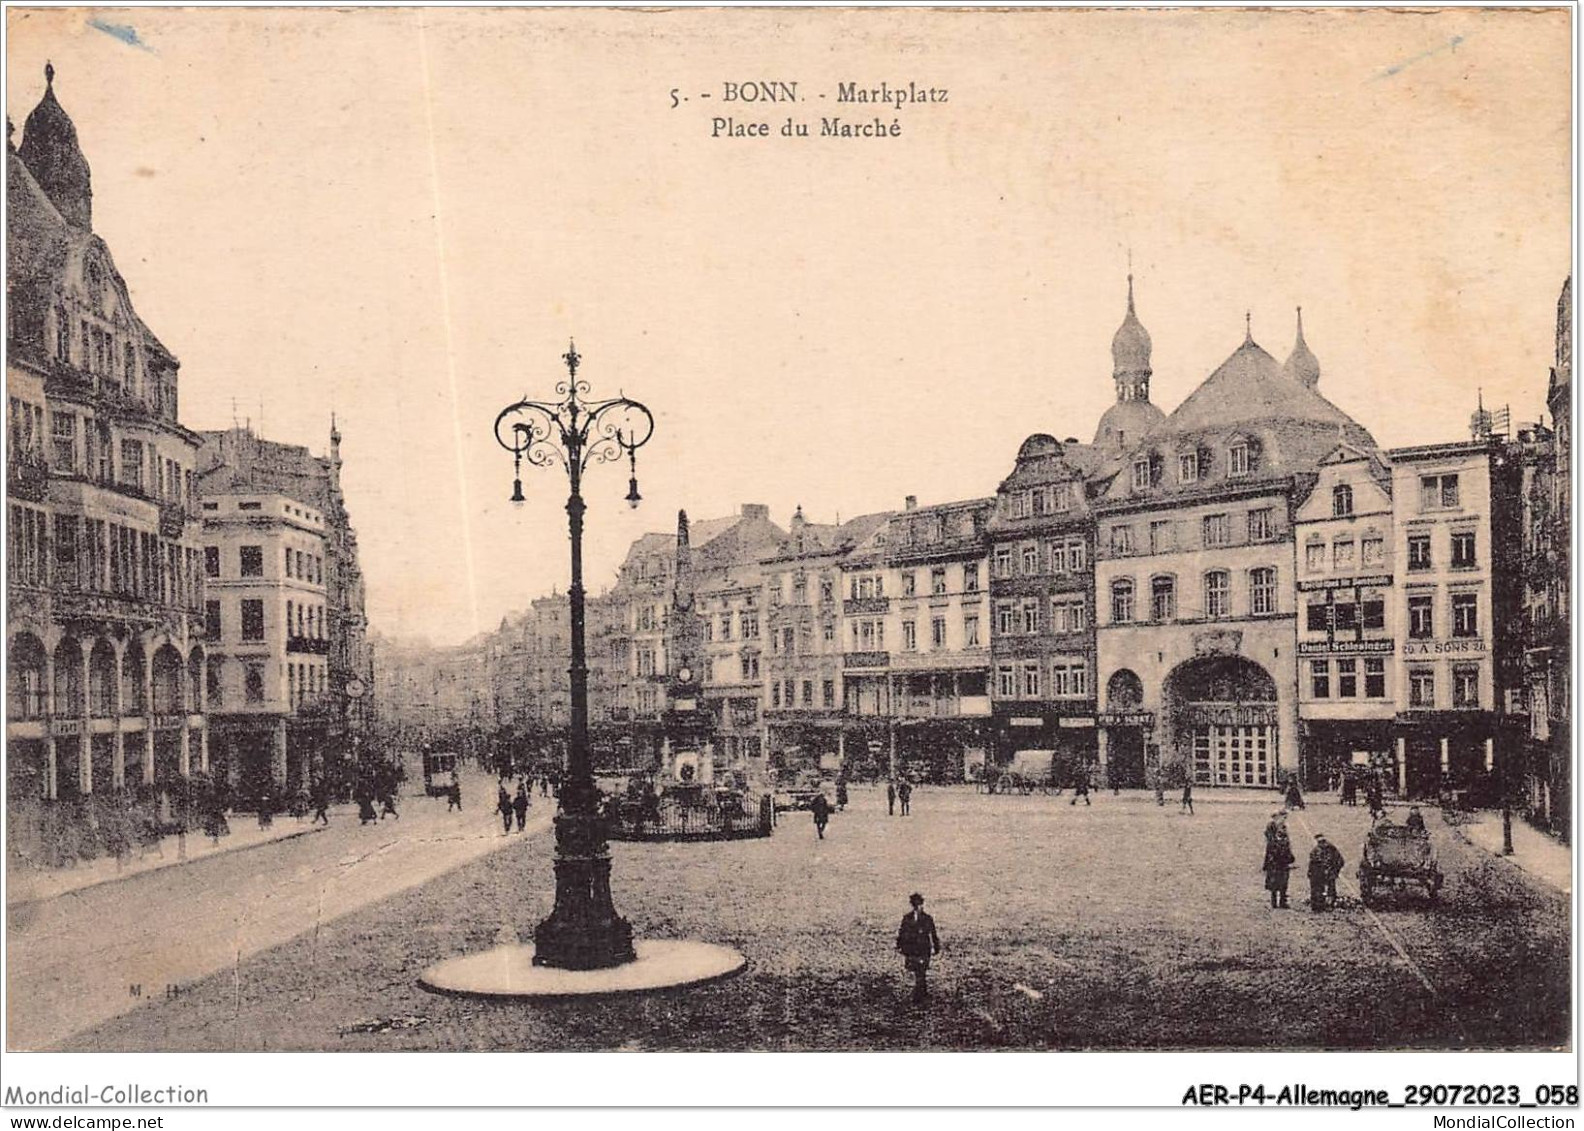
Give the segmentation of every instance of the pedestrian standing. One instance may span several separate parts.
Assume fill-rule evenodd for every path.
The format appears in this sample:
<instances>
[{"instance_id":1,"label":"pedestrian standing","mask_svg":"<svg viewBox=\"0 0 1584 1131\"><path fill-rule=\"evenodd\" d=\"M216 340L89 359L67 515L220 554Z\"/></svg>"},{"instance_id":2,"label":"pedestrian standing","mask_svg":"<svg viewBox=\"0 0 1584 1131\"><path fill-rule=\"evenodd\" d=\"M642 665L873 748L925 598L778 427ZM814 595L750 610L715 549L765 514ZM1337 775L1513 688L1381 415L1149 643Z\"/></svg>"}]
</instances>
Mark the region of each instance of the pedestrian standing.
<instances>
[{"instance_id":1,"label":"pedestrian standing","mask_svg":"<svg viewBox=\"0 0 1584 1131\"><path fill-rule=\"evenodd\" d=\"M1310 902L1312 911L1319 912L1334 906L1336 901L1335 880L1343 865L1342 855L1323 835L1319 834L1308 862L1308 877L1311 891Z\"/></svg>"},{"instance_id":2,"label":"pedestrian standing","mask_svg":"<svg viewBox=\"0 0 1584 1131\"><path fill-rule=\"evenodd\" d=\"M1375 820L1384 815L1385 811L1383 801L1383 790L1378 777L1370 780L1367 789L1367 802L1371 819Z\"/></svg>"},{"instance_id":3,"label":"pedestrian standing","mask_svg":"<svg viewBox=\"0 0 1584 1131\"><path fill-rule=\"evenodd\" d=\"M1306 808L1296 777L1291 777L1288 782L1285 795L1285 805L1289 810Z\"/></svg>"},{"instance_id":4,"label":"pedestrian standing","mask_svg":"<svg viewBox=\"0 0 1584 1131\"><path fill-rule=\"evenodd\" d=\"M503 835L510 835L514 813L512 799L504 784L498 784L498 793L497 810L501 815L503 822Z\"/></svg>"},{"instance_id":5,"label":"pedestrian standing","mask_svg":"<svg viewBox=\"0 0 1584 1131\"><path fill-rule=\"evenodd\" d=\"M904 955L905 969L914 974L913 1002L923 1002L927 996L927 973L932 956L940 954L941 946L936 926L932 917L923 911L924 897L917 892L910 896L911 910L903 919L897 935L896 949Z\"/></svg>"},{"instance_id":6,"label":"pedestrian standing","mask_svg":"<svg viewBox=\"0 0 1584 1131\"><path fill-rule=\"evenodd\" d=\"M1185 780L1180 804L1180 812L1186 811L1189 815L1193 815L1194 811L1193 800L1193 786L1192 779L1190 778Z\"/></svg>"},{"instance_id":7,"label":"pedestrian standing","mask_svg":"<svg viewBox=\"0 0 1584 1131\"><path fill-rule=\"evenodd\" d=\"M259 796L257 814L258 827L263 829L272 827L274 814L274 800L272 792L266 787Z\"/></svg>"},{"instance_id":8,"label":"pedestrian standing","mask_svg":"<svg viewBox=\"0 0 1584 1131\"><path fill-rule=\"evenodd\" d=\"M325 782L321 780L315 784L313 795L313 823L322 823L328 825L329 792Z\"/></svg>"},{"instance_id":9,"label":"pedestrian standing","mask_svg":"<svg viewBox=\"0 0 1584 1131\"><path fill-rule=\"evenodd\" d=\"M849 802L848 787L844 776L837 780L835 789L836 795L836 806L839 811L845 809Z\"/></svg>"},{"instance_id":10,"label":"pedestrian standing","mask_svg":"<svg viewBox=\"0 0 1584 1131\"><path fill-rule=\"evenodd\" d=\"M888 779L886 791L888 810L888 816L895 815L895 809L897 798L897 791L895 783Z\"/></svg>"},{"instance_id":11,"label":"pedestrian standing","mask_svg":"<svg viewBox=\"0 0 1584 1131\"><path fill-rule=\"evenodd\" d=\"M1080 770L1075 782L1074 795L1069 802L1070 806L1075 806L1078 800L1082 799L1087 807L1092 805L1087 771Z\"/></svg>"},{"instance_id":12,"label":"pedestrian standing","mask_svg":"<svg viewBox=\"0 0 1584 1131\"><path fill-rule=\"evenodd\" d=\"M512 804L513 811L516 819L516 828L519 833L524 831L526 815L530 802L525 782L519 782L518 788Z\"/></svg>"},{"instance_id":13,"label":"pedestrian standing","mask_svg":"<svg viewBox=\"0 0 1584 1131\"><path fill-rule=\"evenodd\" d=\"M461 787L457 775L453 772L447 792L448 800L448 813L454 809L458 811L462 810Z\"/></svg>"},{"instance_id":14,"label":"pedestrian standing","mask_svg":"<svg viewBox=\"0 0 1584 1131\"><path fill-rule=\"evenodd\" d=\"M399 821L400 817L395 805L393 786L386 786L381 795L381 811L378 819L382 822L386 815L395 816Z\"/></svg>"},{"instance_id":15,"label":"pedestrian standing","mask_svg":"<svg viewBox=\"0 0 1584 1131\"><path fill-rule=\"evenodd\" d=\"M1271 908L1286 908L1288 904L1288 889L1289 873L1295 861L1286 830L1283 824L1267 840L1266 849L1261 868L1265 875L1265 885L1270 894Z\"/></svg>"},{"instance_id":16,"label":"pedestrian standing","mask_svg":"<svg viewBox=\"0 0 1584 1131\"><path fill-rule=\"evenodd\" d=\"M823 792L817 792L810 803L810 807L817 833L818 839L824 839L824 832L830 818L830 805Z\"/></svg>"},{"instance_id":17,"label":"pedestrian standing","mask_svg":"<svg viewBox=\"0 0 1584 1131\"><path fill-rule=\"evenodd\" d=\"M363 783L358 786L357 800L359 811L360 824L367 824L378 820L373 802L374 800L372 787L368 783Z\"/></svg>"},{"instance_id":18,"label":"pedestrian standing","mask_svg":"<svg viewBox=\"0 0 1584 1131\"><path fill-rule=\"evenodd\" d=\"M904 778L897 787L897 793L901 809L901 815L905 816L910 815L910 803L913 789L911 782Z\"/></svg>"}]
</instances>

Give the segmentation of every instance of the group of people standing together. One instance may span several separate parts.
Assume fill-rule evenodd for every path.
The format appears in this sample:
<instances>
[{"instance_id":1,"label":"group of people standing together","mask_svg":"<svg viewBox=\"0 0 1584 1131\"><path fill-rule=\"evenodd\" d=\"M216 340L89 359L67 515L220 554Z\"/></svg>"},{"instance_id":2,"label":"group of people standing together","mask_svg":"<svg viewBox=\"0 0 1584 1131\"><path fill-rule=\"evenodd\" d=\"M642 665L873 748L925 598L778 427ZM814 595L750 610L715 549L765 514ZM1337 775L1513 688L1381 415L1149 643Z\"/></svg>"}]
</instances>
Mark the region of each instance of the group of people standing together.
<instances>
[{"instance_id":1,"label":"group of people standing together","mask_svg":"<svg viewBox=\"0 0 1584 1131\"><path fill-rule=\"evenodd\" d=\"M1286 809L1275 811L1265 830L1265 855L1261 866L1272 908L1288 908L1289 875L1296 862L1286 822ZM1336 881L1344 865L1343 854L1322 834L1318 834L1308 859L1307 872L1310 885L1310 908L1318 913L1335 907L1337 902Z\"/></svg>"},{"instance_id":2,"label":"group of people standing together","mask_svg":"<svg viewBox=\"0 0 1584 1131\"><path fill-rule=\"evenodd\" d=\"M523 832L525 828L526 816L531 804L532 791L527 778L521 778L518 782L515 794L508 792L508 782L503 781L499 783L496 809L501 816L503 823L503 835L509 835L512 831L514 818L517 832ZM548 796L548 779L540 778L542 796Z\"/></svg>"}]
</instances>

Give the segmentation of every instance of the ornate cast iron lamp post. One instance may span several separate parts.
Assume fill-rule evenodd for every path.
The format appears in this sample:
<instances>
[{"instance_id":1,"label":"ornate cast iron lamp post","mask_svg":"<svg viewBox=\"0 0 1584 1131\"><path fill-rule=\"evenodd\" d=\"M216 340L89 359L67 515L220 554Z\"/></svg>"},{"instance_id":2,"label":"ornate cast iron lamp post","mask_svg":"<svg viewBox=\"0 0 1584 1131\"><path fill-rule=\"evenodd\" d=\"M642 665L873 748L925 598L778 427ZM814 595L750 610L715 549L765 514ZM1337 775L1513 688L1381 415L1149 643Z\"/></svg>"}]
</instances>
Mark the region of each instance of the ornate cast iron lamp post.
<instances>
[{"instance_id":1,"label":"ornate cast iron lamp post","mask_svg":"<svg viewBox=\"0 0 1584 1131\"><path fill-rule=\"evenodd\" d=\"M521 465L544 467L562 464L571 484L566 505L571 548L570 616L571 620L571 728L566 779L560 792L555 828L556 852L554 867L556 890L554 911L535 928L533 964L571 970L604 969L635 961L631 925L615 912L610 889L610 856L592 771L588 732L588 693L585 642L585 595L582 576L582 539L585 505L581 492L582 475L590 465L627 459L631 473L627 501L635 508L640 501L636 478L635 451L651 438L655 423L646 406L623 396L601 401L586 399L591 387L576 376L581 359L573 344L563 357L570 377L556 386L557 402L522 400L501 411L495 423L495 439L515 457L513 503L523 502Z\"/></svg>"}]
</instances>

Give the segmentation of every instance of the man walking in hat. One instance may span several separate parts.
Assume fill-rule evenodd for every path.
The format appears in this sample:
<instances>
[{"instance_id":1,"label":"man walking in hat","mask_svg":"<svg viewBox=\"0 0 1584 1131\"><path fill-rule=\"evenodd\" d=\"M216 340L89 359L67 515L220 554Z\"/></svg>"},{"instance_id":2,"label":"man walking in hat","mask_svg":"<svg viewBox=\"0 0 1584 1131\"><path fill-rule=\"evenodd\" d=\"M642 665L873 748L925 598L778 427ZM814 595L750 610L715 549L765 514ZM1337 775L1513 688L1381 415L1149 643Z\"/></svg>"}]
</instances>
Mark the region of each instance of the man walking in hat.
<instances>
[{"instance_id":1,"label":"man walking in hat","mask_svg":"<svg viewBox=\"0 0 1584 1131\"><path fill-rule=\"evenodd\" d=\"M906 969L914 974L913 1002L923 1002L927 996L927 972L932 956L940 953L941 945L933 918L923 911L924 897L917 892L909 896L912 909L903 919L897 936L896 947L904 956Z\"/></svg>"}]
</instances>

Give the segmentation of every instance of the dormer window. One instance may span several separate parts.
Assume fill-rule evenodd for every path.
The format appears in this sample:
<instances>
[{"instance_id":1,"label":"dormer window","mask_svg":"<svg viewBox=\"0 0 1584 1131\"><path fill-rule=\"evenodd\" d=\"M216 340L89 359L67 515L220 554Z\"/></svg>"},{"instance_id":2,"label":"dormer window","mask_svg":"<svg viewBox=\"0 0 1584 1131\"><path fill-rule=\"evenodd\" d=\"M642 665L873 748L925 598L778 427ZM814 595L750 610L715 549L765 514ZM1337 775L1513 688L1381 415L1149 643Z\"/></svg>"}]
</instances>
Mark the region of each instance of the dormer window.
<instances>
[{"instance_id":1,"label":"dormer window","mask_svg":"<svg viewBox=\"0 0 1584 1131\"><path fill-rule=\"evenodd\" d=\"M1191 484L1196 482L1199 477L1198 457L1196 452L1182 453L1179 457L1179 481L1183 484Z\"/></svg>"},{"instance_id":2,"label":"dormer window","mask_svg":"<svg viewBox=\"0 0 1584 1131\"><path fill-rule=\"evenodd\" d=\"M1150 467L1150 461L1146 458L1135 459L1132 468L1132 483L1134 491L1141 491L1148 490L1151 484Z\"/></svg>"},{"instance_id":3,"label":"dormer window","mask_svg":"<svg viewBox=\"0 0 1584 1131\"><path fill-rule=\"evenodd\" d=\"M1250 460L1248 444L1239 441L1231 446L1228 453L1228 475L1233 477L1249 475L1250 470Z\"/></svg>"}]
</instances>

